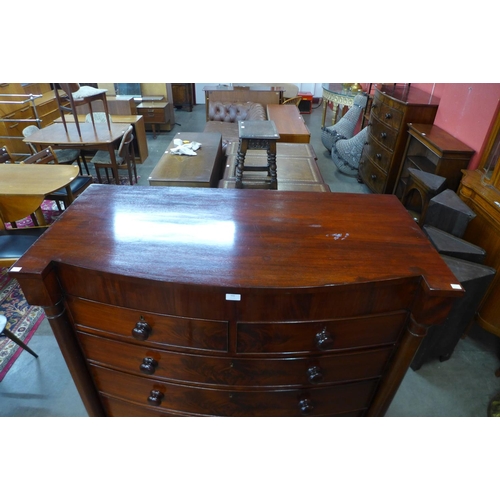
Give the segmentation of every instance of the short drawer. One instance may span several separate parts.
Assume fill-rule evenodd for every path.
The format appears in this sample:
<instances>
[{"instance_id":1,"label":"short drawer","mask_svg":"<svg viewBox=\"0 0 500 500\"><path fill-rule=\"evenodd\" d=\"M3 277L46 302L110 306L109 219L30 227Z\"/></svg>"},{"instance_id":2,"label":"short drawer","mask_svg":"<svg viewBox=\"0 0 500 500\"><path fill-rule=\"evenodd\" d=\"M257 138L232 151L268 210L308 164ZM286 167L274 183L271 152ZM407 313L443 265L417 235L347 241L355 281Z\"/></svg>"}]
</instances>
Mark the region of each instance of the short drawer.
<instances>
[{"instance_id":1,"label":"short drawer","mask_svg":"<svg viewBox=\"0 0 500 500\"><path fill-rule=\"evenodd\" d=\"M251 386L255 387L274 386L297 386L316 385L373 378L380 376L392 352L392 347L379 348L365 351L340 354L319 355L310 357L267 358L263 359L193 355L184 353L176 353L129 344L86 334L79 333L78 338L85 355L89 362L121 370L137 375L151 376L156 379L219 386Z\"/></svg>"},{"instance_id":2,"label":"short drawer","mask_svg":"<svg viewBox=\"0 0 500 500\"><path fill-rule=\"evenodd\" d=\"M385 172L387 172L392 161L393 155L392 151L384 147L375 141L369 141L365 146L363 150L363 154L369 158L378 168Z\"/></svg>"},{"instance_id":3,"label":"short drawer","mask_svg":"<svg viewBox=\"0 0 500 500\"><path fill-rule=\"evenodd\" d=\"M375 117L383 123L392 128L399 130L403 121L404 116L402 112L389 106L380 100L375 98L373 104L371 108L371 116Z\"/></svg>"},{"instance_id":4,"label":"short drawer","mask_svg":"<svg viewBox=\"0 0 500 500\"><path fill-rule=\"evenodd\" d=\"M370 158L363 154L359 167L359 172L362 179L369 189L375 193L380 194L384 194L387 180L387 174L375 165L370 159Z\"/></svg>"},{"instance_id":5,"label":"short drawer","mask_svg":"<svg viewBox=\"0 0 500 500\"><path fill-rule=\"evenodd\" d=\"M239 323L237 327L237 351L243 353L259 353L272 352L276 353L299 352L316 352L365 347L394 343L398 338L407 319L407 311L399 311L390 314L328 321L277 323Z\"/></svg>"},{"instance_id":6,"label":"short drawer","mask_svg":"<svg viewBox=\"0 0 500 500\"><path fill-rule=\"evenodd\" d=\"M379 380L375 379L333 386L302 389L260 390L239 390L203 388L163 382L143 377L136 376L93 365L89 367L97 388L104 397L110 396L134 403L153 406L159 410L174 411L205 415L228 416L249 416L278 417L307 415L314 416L324 416L364 409L368 407L378 386Z\"/></svg>"},{"instance_id":7,"label":"short drawer","mask_svg":"<svg viewBox=\"0 0 500 500\"><path fill-rule=\"evenodd\" d=\"M78 328L90 331L94 333L99 332L126 340L130 340L141 343L147 346L163 346L221 351L227 351L228 345L228 322L196 319L156 314L137 310L118 307L73 297L67 295L67 304L74 322ZM132 331L142 319L151 328L150 332L138 337L137 333L133 336Z\"/></svg>"},{"instance_id":8,"label":"short drawer","mask_svg":"<svg viewBox=\"0 0 500 500\"><path fill-rule=\"evenodd\" d=\"M370 121L370 136L381 144L393 152L398 138L399 131L389 127L385 124L372 117Z\"/></svg>"}]
</instances>

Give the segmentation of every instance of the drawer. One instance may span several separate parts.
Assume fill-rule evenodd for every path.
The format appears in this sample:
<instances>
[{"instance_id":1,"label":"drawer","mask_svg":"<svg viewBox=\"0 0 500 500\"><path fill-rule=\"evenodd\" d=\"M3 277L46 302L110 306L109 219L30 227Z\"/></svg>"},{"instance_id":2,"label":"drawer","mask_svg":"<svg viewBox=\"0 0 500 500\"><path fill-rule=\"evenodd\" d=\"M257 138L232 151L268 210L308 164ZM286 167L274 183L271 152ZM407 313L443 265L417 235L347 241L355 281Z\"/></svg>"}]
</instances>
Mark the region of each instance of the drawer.
<instances>
[{"instance_id":1,"label":"drawer","mask_svg":"<svg viewBox=\"0 0 500 500\"><path fill-rule=\"evenodd\" d=\"M262 359L208 356L176 353L129 344L86 334L79 333L78 338L86 358L92 363L114 368L140 376L151 376L155 379L221 386L303 386L313 384L322 384L373 378L381 375L392 351L392 347L387 347L358 352L290 358L268 358Z\"/></svg>"},{"instance_id":2,"label":"drawer","mask_svg":"<svg viewBox=\"0 0 500 500\"><path fill-rule=\"evenodd\" d=\"M66 300L73 320L78 328L95 333L100 332L105 335L115 336L123 340L127 340L137 343L142 343L146 346L164 346L205 350L227 351L228 345L228 322L196 319L164 315L123 308L77 298L67 295ZM142 317L151 328L150 334L142 335L148 337L144 339L133 337L132 332Z\"/></svg>"},{"instance_id":3,"label":"drawer","mask_svg":"<svg viewBox=\"0 0 500 500\"><path fill-rule=\"evenodd\" d=\"M376 166L366 155L363 155L359 167L359 172L362 179L365 184L375 193L382 194L385 192L385 188L387 180L387 174Z\"/></svg>"},{"instance_id":4,"label":"drawer","mask_svg":"<svg viewBox=\"0 0 500 500\"><path fill-rule=\"evenodd\" d=\"M375 98L373 104L371 108L371 117L374 117L386 125L394 129L399 130L403 122L404 114L400 111L386 104L379 99Z\"/></svg>"},{"instance_id":5,"label":"drawer","mask_svg":"<svg viewBox=\"0 0 500 500\"><path fill-rule=\"evenodd\" d=\"M399 131L391 128L387 126L387 125L372 117L370 121L370 138L374 139L388 149L392 151L394 150L398 137Z\"/></svg>"},{"instance_id":6,"label":"drawer","mask_svg":"<svg viewBox=\"0 0 500 500\"><path fill-rule=\"evenodd\" d=\"M138 109L138 113L142 115L144 118L145 123L166 123L165 108L142 108Z\"/></svg>"},{"instance_id":7,"label":"drawer","mask_svg":"<svg viewBox=\"0 0 500 500\"><path fill-rule=\"evenodd\" d=\"M175 412L159 411L153 407L145 405L139 405L108 396L101 395L101 399L105 412L108 417L169 417L190 416L194 416L190 414L184 414L180 412ZM204 415L196 415L200 417Z\"/></svg>"},{"instance_id":8,"label":"drawer","mask_svg":"<svg viewBox=\"0 0 500 500\"><path fill-rule=\"evenodd\" d=\"M369 141L365 146L363 150L363 154L369 158L378 168L385 172L387 172L391 164L393 156L393 153L375 141Z\"/></svg>"},{"instance_id":9,"label":"drawer","mask_svg":"<svg viewBox=\"0 0 500 500\"><path fill-rule=\"evenodd\" d=\"M319 352L391 344L397 340L407 319L407 311L399 311L390 314L328 321L277 323L238 323L237 328L237 351L243 353L259 353L272 352L276 353L307 352Z\"/></svg>"},{"instance_id":10,"label":"drawer","mask_svg":"<svg viewBox=\"0 0 500 500\"><path fill-rule=\"evenodd\" d=\"M263 390L225 390L195 387L158 381L150 378L136 376L93 365L90 365L91 374L101 395L105 397L113 397L142 405L152 405L160 411L164 410L206 415L229 416L249 416L278 417L307 415L314 416L324 416L364 409L368 407L378 386L379 380L375 379L326 387L318 387L303 389Z\"/></svg>"}]
</instances>

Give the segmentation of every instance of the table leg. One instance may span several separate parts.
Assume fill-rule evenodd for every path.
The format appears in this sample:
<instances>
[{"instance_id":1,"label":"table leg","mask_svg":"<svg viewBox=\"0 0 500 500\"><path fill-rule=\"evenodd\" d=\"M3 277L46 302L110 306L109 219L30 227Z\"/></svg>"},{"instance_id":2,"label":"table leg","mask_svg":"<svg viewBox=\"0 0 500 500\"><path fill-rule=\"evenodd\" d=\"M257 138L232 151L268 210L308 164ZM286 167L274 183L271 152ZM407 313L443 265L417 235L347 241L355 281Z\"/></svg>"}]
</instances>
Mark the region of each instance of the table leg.
<instances>
[{"instance_id":1,"label":"table leg","mask_svg":"<svg viewBox=\"0 0 500 500\"><path fill-rule=\"evenodd\" d=\"M338 104L334 103L333 102L332 115L332 125L335 125L337 117Z\"/></svg>"},{"instance_id":2,"label":"table leg","mask_svg":"<svg viewBox=\"0 0 500 500\"><path fill-rule=\"evenodd\" d=\"M328 102L327 99L323 98L323 104L322 121L322 128L325 126L326 116Z\"/></svg>"},{"instance_id":3,"label":"table leg","mask_svg":"<svg viewBox=\"0 0 500 500\"><path fill-rule=\"evenodd\" d=\"M269 143L267 152L268 164L269 174L271 178L270 183L270 189L277 189L277 175L276 152L276 141L272 140Z\"/></svg>"},{"instance_id":4,"label":"table leg","mask_svg":"<svg viewBox=\"0 0 500 500\"><path fill-rule=\"evenodd\" d=\"M236 179L235 188L243 188L242 182L242 178L244 167L245 158L248 147L248 139L240 139L238 151L237 155L236 168Z\"/></svg>"},{"instance_id":5,"label":"table leg","mask_svg":"<svg viewBox=\"0 0 500 500\"><path fill-rule=\"evenodd\" d=\"M35 210L34 215L37 221L39 226L45 226L47 225L41 206Z\"/></svg>"}]
</instances>

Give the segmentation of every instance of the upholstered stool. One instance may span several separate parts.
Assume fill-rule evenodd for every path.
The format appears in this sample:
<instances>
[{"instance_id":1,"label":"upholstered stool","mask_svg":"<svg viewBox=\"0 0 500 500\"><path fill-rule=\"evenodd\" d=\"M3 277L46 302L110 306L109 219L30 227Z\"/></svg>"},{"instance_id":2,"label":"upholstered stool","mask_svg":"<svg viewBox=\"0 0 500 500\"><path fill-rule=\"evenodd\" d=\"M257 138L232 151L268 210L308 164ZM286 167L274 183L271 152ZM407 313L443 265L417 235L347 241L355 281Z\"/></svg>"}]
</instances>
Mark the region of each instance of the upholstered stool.
<instances>
[{"instance_id":1,"label":"upholstered stool","mask_svg":"<svg viewBox=\"0 0 500 500\"><path fill-rule=\"evenodd\" d=\"M422 226L424 221L428 205L431 199L445 189L446 185L446 178L416 169L412 168L408 168L409 175L405 190L401 199L402 204L404 205L418 223Z\"/></svg>"},{"instance_id":2,"label":"upholstered stool","mask_svg":"<svg viewBox=\"0 0 500 500\"><path fill-rule=\"evenodd\" d=\"M270 189L277 189L276 143L280 136L278 133L274 122L269 120L238 121L239 135L239 144L236 163L236 188L244 188L243 175L245 171L256 171L267 172L266 179L248 178L248 182L263 184ZM253 150L267 150L267 166L245 166L245 160L246 154L248 149Z\"/></svg>"},{"instance_id":3,"label":"upholstered stool","mask_svg":"<svg viewBox=\"0 0 500 500\"><path fill-rule=\"evenodd\" d=\"M460 238L462 238L469 223L476 215L459 197L456 193L449 189L446 189L431 199L429 203L423 223L440 229Z\"/></svg>"},{"instance_id":4,"label":"upholstered stool","mask_svg":"<svg viewBox=\"0 0 500 500\"><path fill-rule=\"evenodd\" d=\"M486 254L484 249L465 240L452 235L446 232L431 226L423 225L423 230L433 245L440 254L473 262L480 264L484 262Z\"/></svg>"},{"instance_id":5,"label":"upholstered stool","mask_svg":"<svg viewBox=\"0 0 500 500\"><path fill-rule=\"evenodd\" d=\"M460 339L465 333L474 316L481 301L496 273L494 268L452 257L442 256L443 259L465 290L465 294L461 298L456 300L446 320L441 324L432 326L423 340L411 364L412 370L418 370L424 363L433 359L444 361L449 359Z\"/></svg>"}]
</instances>

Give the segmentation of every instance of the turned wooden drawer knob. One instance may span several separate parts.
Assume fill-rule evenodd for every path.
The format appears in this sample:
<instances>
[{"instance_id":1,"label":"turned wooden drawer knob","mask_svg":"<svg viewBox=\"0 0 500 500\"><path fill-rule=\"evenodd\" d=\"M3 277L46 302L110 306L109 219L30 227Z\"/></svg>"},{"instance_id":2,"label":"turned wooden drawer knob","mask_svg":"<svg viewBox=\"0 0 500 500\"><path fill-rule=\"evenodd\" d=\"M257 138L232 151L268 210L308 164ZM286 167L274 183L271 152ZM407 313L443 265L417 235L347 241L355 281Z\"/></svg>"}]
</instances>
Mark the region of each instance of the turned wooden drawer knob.
<instances>
[{"instance_id":1,"label":"turned wooden drawer knob","mask_svg":"<svg viewBox=\"0 0 500 500\"><path fill-rule=\"evenodd\" d=\"M377 152L376 157L379 161L382 157L383 156L379 153L378 154Z\"/></svg>"},{"instance_id":2,"label":"turned wooden drawer knob","mask_svg":"<svg viewBox=\"0 0 500 500\"><path fill-rule=\"evenodd\" d=\"M302 414L310 414L314 408L312 404L310 399L305 398L299 401L299 408Z\"/></svg>"},{"instance_id":3,"label":"turned wooden drawer knob","mask_svg":"<svg viewBox=\"0 0 500 500\"><path fill-rule=\"evenodd\" d=\"M376 180L377 178L376 174L371 174L371 178L372 180Z\"/></svg>"},{"instance_id":4,"label":"turned wooden drawer knob","mask_svg":"<svg viewBox=\"0 0 500 500\"><path fill-rule=\"evenodd\" d=\"M385 116L386 119L390 119L392 118L392 114L390 113L386 113Z\"/></svg>"},{"instance_id":5,"label":"turned wooden drawer knob","mask_svg":"<svg viewBox=\"0 0 500 500\"><path fill-rule=\"evenodd\" d=\"M381 138L384 139L388 136L387 135L385 132L382 132L380 135Z\"/></svg>"},{"instance_id":6,"label":"turned wooden drawer knob","mask_svg":"<svg viewBox=\"0 0 500 500\"><path fill-rule=\"evenodd\" d=\"M316 334L316 346L321 350L331 349L333 346L333 339L329 333L327 331L325 326L322 331Z\"/></svg>"},{"instance_id":7,"label":"turned wooden drawer knob","mask_svg":"<svg viewBox=\"0 0 500 500\"><path fill-rule=\"evenodd\" d=\"M139 321L138 321L132 331L132 336L136 339L141 340L147 340L152 331L152 329L142 316L141 317Z\"/></svg>"},{"instance_id":8,"label":"turned wooden drawer knob","mask_svg":"<svg viewBox=\"0 0 500 500\"><path fill-rule=\"evenodd\" d=\"M160 391L156 390L152 390L149 395L147 400L150 405L155 406L160 406L163 398L164 398L164 394Z\"/></svg>"},{"instance_id":9,"label":"turned wooden drawer knob","mask_svg":"<svg viewBox=\"0 0 500 500\"><path fill-rule=\"evenodd\" d=\"M158 365L158 364L153 358L149 357L145 357L142 362L140 366L140 371L144 373L150 374L154 374L155 370Z\"/></svg>"},{"instance_id":10,"label":"turned wooden drawer knob","mask_svg":"<svg viewBox=\"0 0 500 500\"><path fill-rule=\"evenodd\" d=\"M323 379L323 374L320 368L315 366L310 368L307 371L309 381L314 384L321 382Z\"/></svg>"}]
</instances>

